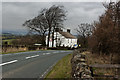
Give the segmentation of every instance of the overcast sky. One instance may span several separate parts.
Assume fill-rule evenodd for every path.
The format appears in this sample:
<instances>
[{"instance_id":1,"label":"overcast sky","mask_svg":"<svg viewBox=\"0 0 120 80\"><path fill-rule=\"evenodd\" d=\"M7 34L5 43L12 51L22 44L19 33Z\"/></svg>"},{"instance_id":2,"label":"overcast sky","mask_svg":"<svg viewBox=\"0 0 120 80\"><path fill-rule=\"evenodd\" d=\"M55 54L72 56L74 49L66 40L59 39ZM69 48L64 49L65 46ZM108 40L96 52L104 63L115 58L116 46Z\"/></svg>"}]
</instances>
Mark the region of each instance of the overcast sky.
<instances>
[{"instance_id":1,"label":"overcast sky","mask_svg":"<svg viewBox=\"0 0 120 80\"><path fill-rule=\"evenodd\" d=\"M27 29L21 25L26 21L24 20L27 20L33 18L38 15L38 13L41 9L46 8L48 8L52 6L53 5L62 5L66 8L64 8L67 12L67 19L64 23L64 27L66 28L70 28L71 29L73 34L75 34L75 30L73 29L77 28L80 23L94 23L92 22L98 20L98 17L104 13L105 9L102 4L102 2L63 2L65 3L59 2L58 3L52 2L3 2L2 7L2 25L3 25L2 27L3 31L16 31L20 32L20 31L24 32L22 31L27 31Z\"/></svg>"}]
</instances>

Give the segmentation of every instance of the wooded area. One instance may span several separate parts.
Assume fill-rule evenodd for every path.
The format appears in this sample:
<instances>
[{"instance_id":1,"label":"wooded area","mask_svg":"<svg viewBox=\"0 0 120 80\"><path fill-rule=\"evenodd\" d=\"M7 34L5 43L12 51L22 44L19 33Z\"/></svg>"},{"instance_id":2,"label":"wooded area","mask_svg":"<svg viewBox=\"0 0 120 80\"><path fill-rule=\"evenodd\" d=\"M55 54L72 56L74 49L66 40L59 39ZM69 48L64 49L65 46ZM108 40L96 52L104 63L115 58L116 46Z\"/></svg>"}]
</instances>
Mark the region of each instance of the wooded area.
<instances>
[{"instance_id":1,"label":"wooded area","mask_svg":"<svg viewBox=\"0 0 120 80\"><path fill-rule=\"evenodd\" d=\"M95 29L93 31L93 33L88 39L89 48L91 48L93 52L106 53L106 54L113 53L119 53L120 51L120 1L116 3L114 2L110 2L110 3L106 5L105 3L104 6L106 9L105 13L99 17L99 21L94 23Z\"/></svg>"},{"instance_id":2,"label":"wooded area","mask_svg":"<svg viewBox=\"0 0 120 80\"><path fill-rule=\"evenodd\" d=\"M83 42L82 41L83 46L81 47L86 47L90 49L94 52L105 53L107 54L112 53L119 53L120 51L120 1L116 3L115 2L111 2L108 4L103 4L103 5L105 8L106 9L104 14L103 14L99 17L99 21L95 21L94 24L83 23L79 25L78 24L78 28L76 30L78 34L78 39L79 37L78 43L81 43L82 40Z\"/></svg>"},{"instance_id":3,"label":"wooded area","mask_svg":"<svg viewBox=\"0 0 120 80\"><path fill-rule=\"evenodd\" d=\"M118 56L120 56L120 1L116 2L104 3L103 6L104 6L106 10L105 9L104 15L103 13L100 17L99 15L99 20L94 22L94 24L84 23L80 24L76 30L78 34L78 44L81 44L82 49L83 48L87 48L93 53L95 53L101 55L106 55L111 56L111 63L120 63L120 60ZM116 54L116 56L113 61L113 55L115 56Z\"/></svg>"}]
</instances>

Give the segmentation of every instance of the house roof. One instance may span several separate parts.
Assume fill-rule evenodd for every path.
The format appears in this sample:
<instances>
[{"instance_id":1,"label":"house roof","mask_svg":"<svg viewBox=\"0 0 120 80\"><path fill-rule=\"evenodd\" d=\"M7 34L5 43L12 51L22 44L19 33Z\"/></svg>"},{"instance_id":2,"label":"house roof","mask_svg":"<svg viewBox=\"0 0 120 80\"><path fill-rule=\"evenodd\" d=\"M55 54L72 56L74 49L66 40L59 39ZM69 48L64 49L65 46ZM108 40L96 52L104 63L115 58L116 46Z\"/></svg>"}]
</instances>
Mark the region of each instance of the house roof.
<instances>
[{"instance_id":1,"label":"house roof","mask_svg":"<svg viewBox=\"0 0 120 80\"><path fill-rule=\"evenodd\" d=\"M67 38L76 39L78 39L70 33L69 32L65 32L59 31L60 34Z\"/></svg>"}]
</instances>

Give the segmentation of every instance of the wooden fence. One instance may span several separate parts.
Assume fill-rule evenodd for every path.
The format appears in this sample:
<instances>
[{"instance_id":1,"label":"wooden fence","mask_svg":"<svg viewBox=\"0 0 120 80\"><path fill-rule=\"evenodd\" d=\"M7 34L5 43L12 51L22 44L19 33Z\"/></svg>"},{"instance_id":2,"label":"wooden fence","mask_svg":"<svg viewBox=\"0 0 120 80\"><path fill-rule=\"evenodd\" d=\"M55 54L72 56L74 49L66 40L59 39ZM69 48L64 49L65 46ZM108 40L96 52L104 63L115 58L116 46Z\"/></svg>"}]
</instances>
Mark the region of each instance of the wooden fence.
<instances>
[{"instance_id":1,"label":"wooden fence","mask_svg":"<svg viewBox=\"0 0 120 80\"><path fill-rule=\"evenodd\" d=\"M105 77L109 78L120 79L120 64L95 64L93 65L89 65L92 77L100 77L104 78ZM104 70L109 69L114 69L115 70L115 74L113 75L102 75L94 74L95 69L93 68L100 69L106 69Z\"/></svg>"}]
</instances>

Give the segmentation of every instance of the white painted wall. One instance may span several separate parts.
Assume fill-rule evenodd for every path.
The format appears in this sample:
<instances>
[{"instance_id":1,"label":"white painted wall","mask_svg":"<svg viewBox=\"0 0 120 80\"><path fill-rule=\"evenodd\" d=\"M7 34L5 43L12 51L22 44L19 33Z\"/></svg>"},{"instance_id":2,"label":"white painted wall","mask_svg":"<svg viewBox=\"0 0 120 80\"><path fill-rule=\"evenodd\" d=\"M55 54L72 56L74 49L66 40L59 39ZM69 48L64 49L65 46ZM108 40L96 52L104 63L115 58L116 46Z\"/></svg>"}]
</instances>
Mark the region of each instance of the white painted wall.
<instances>
[{"instance_id":1,"label":"white painted wall","mask_svg":"<svg viewBox=\"0 0 120 80\"><path fill-rule=\"evenodd\" d=\"M72 47L70 48L74 47L75 44L77 44L77 39L66 38L59 33L60 32L55 32L54 35L54 39L56 39L56 33L57 35L57 44L60 44L60 46L68 47ZM53 38L50 38L49 47L52 47L52 40L51 39ZM54 40L54 47L56 47L56 40ZM46 36L46 46L47 44L48 36ZM51 36L52 36L52 35L51 34Z\"/></svg>"},{"instance_id":2,"label":"white painted wall","mask_svg":"<svg viewBox=\"0 0 120 80\"><path fill-rule=\"evenodd\" d=\"M67 47L74 47L75 44L77 44L77 39L65 38L62 40L62 42L61 46L65 45L63 46Z\"/></svg>"}]
</instances>

